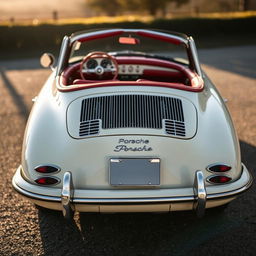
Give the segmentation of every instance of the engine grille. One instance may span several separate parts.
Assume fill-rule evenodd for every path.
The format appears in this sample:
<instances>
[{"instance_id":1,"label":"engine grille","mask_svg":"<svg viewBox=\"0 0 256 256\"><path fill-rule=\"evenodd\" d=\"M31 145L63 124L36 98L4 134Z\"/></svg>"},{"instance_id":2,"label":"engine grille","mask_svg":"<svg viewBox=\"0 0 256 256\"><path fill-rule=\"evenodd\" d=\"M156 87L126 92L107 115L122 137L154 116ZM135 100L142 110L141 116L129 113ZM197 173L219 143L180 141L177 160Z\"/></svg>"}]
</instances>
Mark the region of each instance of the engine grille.
<instances>
[{"instance_id":1,"label":"engine grille","mask_svg":"<svg viewBox=\"0 0 256 256\"><path fill-rule=\"evenodd\" d=\"M179 136L184 136L186 135L185 130L185 126L184 122L180 122L171 120L165 120L165 129L167 134L169 134Z\"/></svg>"},{"instance_id":2,"label":"engine grille","mask_svg":"<svg viewBox=\"0 0 256 256\"><path fill-rule=\"evenodd\" d=\"M99 133L100 127L100 119L101 123L102 129L127 128L139 128L162 129L164 119L165 131L167 134L179 136L185 136L185 126L183 109L181 100L176 98L160 96L144 95L114 95L112 96L105 96L89 98L82 100L79 135L82 136L94 135Z\"/></svg>"},{"instance_id":3,"label":"engine grille","mask_svg":"<svg viewBox=\"0 0 256 256\"><path fill-rule=\"evenodd\" d=\"M100 120L90 120L88 121L80 122L79 136L85 136L94 135L99 133L100 124Z\"/></svg>"}]
</instances>

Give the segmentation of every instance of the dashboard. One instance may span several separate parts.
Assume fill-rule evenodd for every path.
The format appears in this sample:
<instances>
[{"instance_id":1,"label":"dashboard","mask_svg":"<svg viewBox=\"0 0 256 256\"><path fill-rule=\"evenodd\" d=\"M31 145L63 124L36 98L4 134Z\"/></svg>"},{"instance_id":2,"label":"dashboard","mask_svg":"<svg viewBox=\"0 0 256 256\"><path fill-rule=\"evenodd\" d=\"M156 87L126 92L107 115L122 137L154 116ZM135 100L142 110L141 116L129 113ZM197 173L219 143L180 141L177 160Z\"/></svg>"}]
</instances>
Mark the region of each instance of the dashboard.
<instances>
[{"instance_id":1,"label":"dashboard","mask_svg":"<svg viewBox=\"0 0 256 256\"><path fill-rule=\"evenodd\" d=\"M136 81L139 79L144 79L153 81L166 82L182 83L186 85L190 85L185 71L189 68L178 63L159 59L155 58L151 58L132 56L118 56L109 58L105 56L100 57L96 56L83 61L69 66L63 73L63 80L64 84L68 85L74 83L72 82L78 79L87 80L109 80L132 81Z\"/></svg>"}]
</instances>

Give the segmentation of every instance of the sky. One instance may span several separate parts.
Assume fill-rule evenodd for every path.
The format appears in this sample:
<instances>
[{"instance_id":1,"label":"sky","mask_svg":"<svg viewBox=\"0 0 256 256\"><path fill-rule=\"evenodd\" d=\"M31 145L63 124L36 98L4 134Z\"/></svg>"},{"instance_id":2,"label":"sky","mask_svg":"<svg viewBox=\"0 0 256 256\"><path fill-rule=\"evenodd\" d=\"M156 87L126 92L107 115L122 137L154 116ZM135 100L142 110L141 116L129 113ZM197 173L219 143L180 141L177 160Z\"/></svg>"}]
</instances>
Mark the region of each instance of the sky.
<instances>
[{"instance_id":1,"label":"sky","mask_svg":"<svg viewBox=\"0 0 256 256\"><path fill-rule=\"evenodd\" d=\"M85 0L0 0L0 19L7 19L13 17L19 19L23 19L27 18L31 19L42 18L52 18L52 13L55 9L59 12L59 16L67 17L67 16L71 17L75 17L77 16L82 17L85 11L84 8L84 4Z\"/></svg>"}]
</instances>

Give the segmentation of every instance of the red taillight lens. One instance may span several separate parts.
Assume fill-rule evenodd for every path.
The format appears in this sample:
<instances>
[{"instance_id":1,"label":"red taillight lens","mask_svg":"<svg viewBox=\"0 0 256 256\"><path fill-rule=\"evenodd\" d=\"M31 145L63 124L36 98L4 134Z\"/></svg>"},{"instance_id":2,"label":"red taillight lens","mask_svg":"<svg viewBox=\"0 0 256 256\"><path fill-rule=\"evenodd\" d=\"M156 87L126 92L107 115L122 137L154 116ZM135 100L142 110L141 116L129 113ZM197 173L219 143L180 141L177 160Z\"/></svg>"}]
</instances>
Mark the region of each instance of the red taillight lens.
<instances>
[{"instance_id":1,"label":"red taillight lens","mask_svg":"<svg viewBox=\"0 0 256 256\"><path fill-rule=\"evenodd\" d=\"M206 168L210 171L213 172L226 172L230 170L231 170L232 167L224 164L215 164L217 165L212 165Z\"/></svg>"},{"instance_id":2,"label":"red taillight lens","mask_svg":"<svg viewBox=\"0 0 256 256\"><path fill-rule=\"evenodd\" d=\"M217 184L221 184L229 182L233 179L232 178L227 176L215 175L217 176L212 176L209 178L208 179L209 182Z\"/></svg>"},{"instance_id":3,"label":"red taillight lens","mask_svg":"<svg viewBox=\"0 0 256 256\"><path fill-rule=\"evenodd\" d=\"M44 166L39 166L34 169L36 171L40 173L54 173L60 171L60 168L56 166L48 165Z\"/></svg>"},{"instance_id":4,"label":"red taillight lens","mask_svg":"<svg viewBox=\"0 0 256 256\"><path fill-rule=\"evenodd\" d=\"M53 185L58 183L60 181L56 178L52 177L42 177L37 179L36 178L35 182L40 185Z\"/></svg>"}]
</instances>

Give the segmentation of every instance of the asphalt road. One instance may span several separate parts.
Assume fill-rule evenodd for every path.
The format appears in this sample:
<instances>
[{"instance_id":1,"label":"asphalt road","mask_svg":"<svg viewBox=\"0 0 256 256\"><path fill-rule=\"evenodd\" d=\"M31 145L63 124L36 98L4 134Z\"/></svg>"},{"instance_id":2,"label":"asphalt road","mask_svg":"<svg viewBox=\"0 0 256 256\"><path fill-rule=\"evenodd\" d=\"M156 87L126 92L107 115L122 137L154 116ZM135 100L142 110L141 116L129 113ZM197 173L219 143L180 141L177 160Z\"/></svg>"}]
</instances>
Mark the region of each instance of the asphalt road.
<instances>
[{"instance_id":1,"label":"asphalt road","mask_svg":"<svg viewBox=\"0 0 256 256\"><path fill-rule=\"evenodd\" d=\"M215 210L207 212L203 219L197 219L192 212L179 212L168 214L114 214L110 215L88 214L80 214L76 213L74 222L66 223L59 212L38 210L31 204L20 197L11 187L11 179L20 161L22 141L26 120L32 106L31 99L36 96L45 80L50 72L39 68L37 61L33 60L0 62L0 178L0 255L123 255L218 255L255 255L256 249L256 184L247 193L242 195L234 201L222 212ZM242 47L202 50L199 55L205 69L224 97L228 99L228 106L231 112L241 143L242 158L247 167L255 174L256 169L256 46L246 46Z\"/></svg>"}]
</instances>

